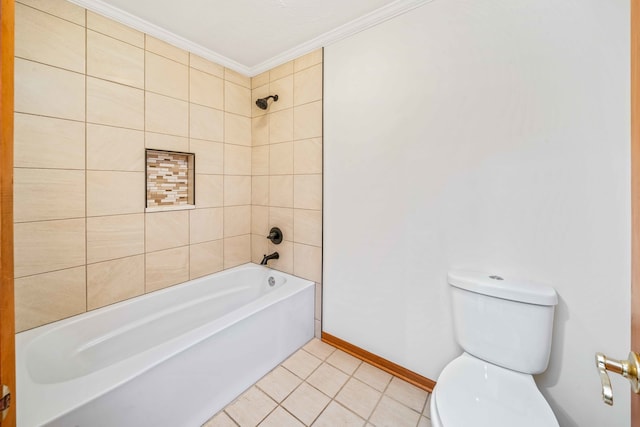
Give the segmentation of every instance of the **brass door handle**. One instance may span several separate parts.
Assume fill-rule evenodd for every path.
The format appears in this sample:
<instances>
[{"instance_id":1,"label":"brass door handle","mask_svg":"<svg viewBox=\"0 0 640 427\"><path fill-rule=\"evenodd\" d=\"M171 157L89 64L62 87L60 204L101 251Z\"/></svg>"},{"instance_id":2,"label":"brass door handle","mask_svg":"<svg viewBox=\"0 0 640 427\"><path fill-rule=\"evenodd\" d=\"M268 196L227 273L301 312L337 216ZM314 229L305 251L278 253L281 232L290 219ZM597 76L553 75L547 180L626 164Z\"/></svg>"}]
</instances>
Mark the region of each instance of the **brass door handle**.
<instances>
[{"instance_id":1,"label":"brass door handle","mask_svg":"<svg viewBox=\"0 0 640 427\"><path fill-rule=\"evenodd\" d=\"M634 352L630 352L627 360L610 359L602 353L596 353L595 358L597 369L598 369L602 385L602 397L605 404L613 405L613 393L610 380L607 371L619 374L626 378L630 381L632 391L637 394L640 394L640 359L638 354Z\"/></svg>"}]
</instances>

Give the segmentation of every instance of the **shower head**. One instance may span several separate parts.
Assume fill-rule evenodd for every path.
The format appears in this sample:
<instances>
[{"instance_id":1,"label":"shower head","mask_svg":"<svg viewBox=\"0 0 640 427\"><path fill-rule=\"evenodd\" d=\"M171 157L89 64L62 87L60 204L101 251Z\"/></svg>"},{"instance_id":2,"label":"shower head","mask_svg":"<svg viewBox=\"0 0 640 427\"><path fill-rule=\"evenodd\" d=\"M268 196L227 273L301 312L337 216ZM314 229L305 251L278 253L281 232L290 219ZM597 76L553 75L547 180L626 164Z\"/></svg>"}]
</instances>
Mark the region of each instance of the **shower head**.
<instances>
[{"instance_id":1,"label":"shower head","mask_svg":"<svg viewBox=\"0 0 640 427\"><path fill-rule=\"evenodd\" d=\"M278 95L273 95L275 96L268 96L264 98L261 98L256 100L256 104L258 107L259 108L263 110L266 110L268 106L268 104L267 102L269 98L273 98L274 102L277 101L278 101Z\"/></svg>"}]
</instances>

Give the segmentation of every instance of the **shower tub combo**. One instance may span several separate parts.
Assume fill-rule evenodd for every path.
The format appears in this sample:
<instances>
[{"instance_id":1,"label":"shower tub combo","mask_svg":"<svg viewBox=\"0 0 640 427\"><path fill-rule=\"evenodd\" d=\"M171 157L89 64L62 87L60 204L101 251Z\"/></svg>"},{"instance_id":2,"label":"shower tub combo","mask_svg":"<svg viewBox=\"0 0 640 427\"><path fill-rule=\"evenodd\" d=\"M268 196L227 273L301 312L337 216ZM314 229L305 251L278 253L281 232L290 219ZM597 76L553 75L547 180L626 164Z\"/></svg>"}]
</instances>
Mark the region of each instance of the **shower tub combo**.
<instances>
[{"instance_id":1,"label":"shower tub combo","mask_svg":"<svg viewBox=\"0 0 640 427\"><path fill-rule=\"evenodd\" d=\"M199 426L314 336L314 288L312 282L252 264L238 267L24 332L16 335L18 424L22 427L45 426L109 427L117 426Z\"/></svg>"}]
</instances>

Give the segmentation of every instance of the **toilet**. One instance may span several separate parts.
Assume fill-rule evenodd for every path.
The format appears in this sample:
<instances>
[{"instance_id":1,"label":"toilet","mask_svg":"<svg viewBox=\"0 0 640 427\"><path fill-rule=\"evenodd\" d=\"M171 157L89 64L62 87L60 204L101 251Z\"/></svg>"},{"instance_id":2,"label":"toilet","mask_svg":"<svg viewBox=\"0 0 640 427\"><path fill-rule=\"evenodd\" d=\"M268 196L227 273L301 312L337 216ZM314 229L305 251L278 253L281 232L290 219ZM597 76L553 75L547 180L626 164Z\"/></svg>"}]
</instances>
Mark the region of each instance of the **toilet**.
<instances>
[{"instance_id":1,"label":"toilet","mask_svg":"<svg viewBox=\"0 0 640 427\"><path fill-rule=\"evenodd\" d=\"M532 376L546 371L550 355L554 310L558 300L555 290L548 286L475 272L453 271L448 274L451 293L455 336L464 353L449 363L441 373L432 394L430 404L431 420L433 427L559 427L558 423L549 405L537 387Z\"/></svg>"}]
</instances>

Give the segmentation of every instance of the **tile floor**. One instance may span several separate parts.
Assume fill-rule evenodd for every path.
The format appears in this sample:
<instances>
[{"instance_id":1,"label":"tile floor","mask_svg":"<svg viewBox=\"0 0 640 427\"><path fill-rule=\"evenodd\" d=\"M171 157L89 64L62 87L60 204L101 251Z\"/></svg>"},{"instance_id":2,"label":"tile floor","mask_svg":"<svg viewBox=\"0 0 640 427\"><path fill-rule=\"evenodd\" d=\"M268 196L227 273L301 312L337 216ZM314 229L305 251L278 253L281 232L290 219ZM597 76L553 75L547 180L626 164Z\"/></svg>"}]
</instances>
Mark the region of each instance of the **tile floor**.
<instances>
[{"instance_id":1,"label":"tile floor","mask_svg":"<svg viewBox=\"0 0 640 427\"><path fill-rule=\"evenodd\" d=\"M376 427L430 427L428 398L429 393L358 359L317 339L313 339L207 422L203 427L300 427L304 426L323 427L357 426Z\"/></svg>"}]
</instances>

